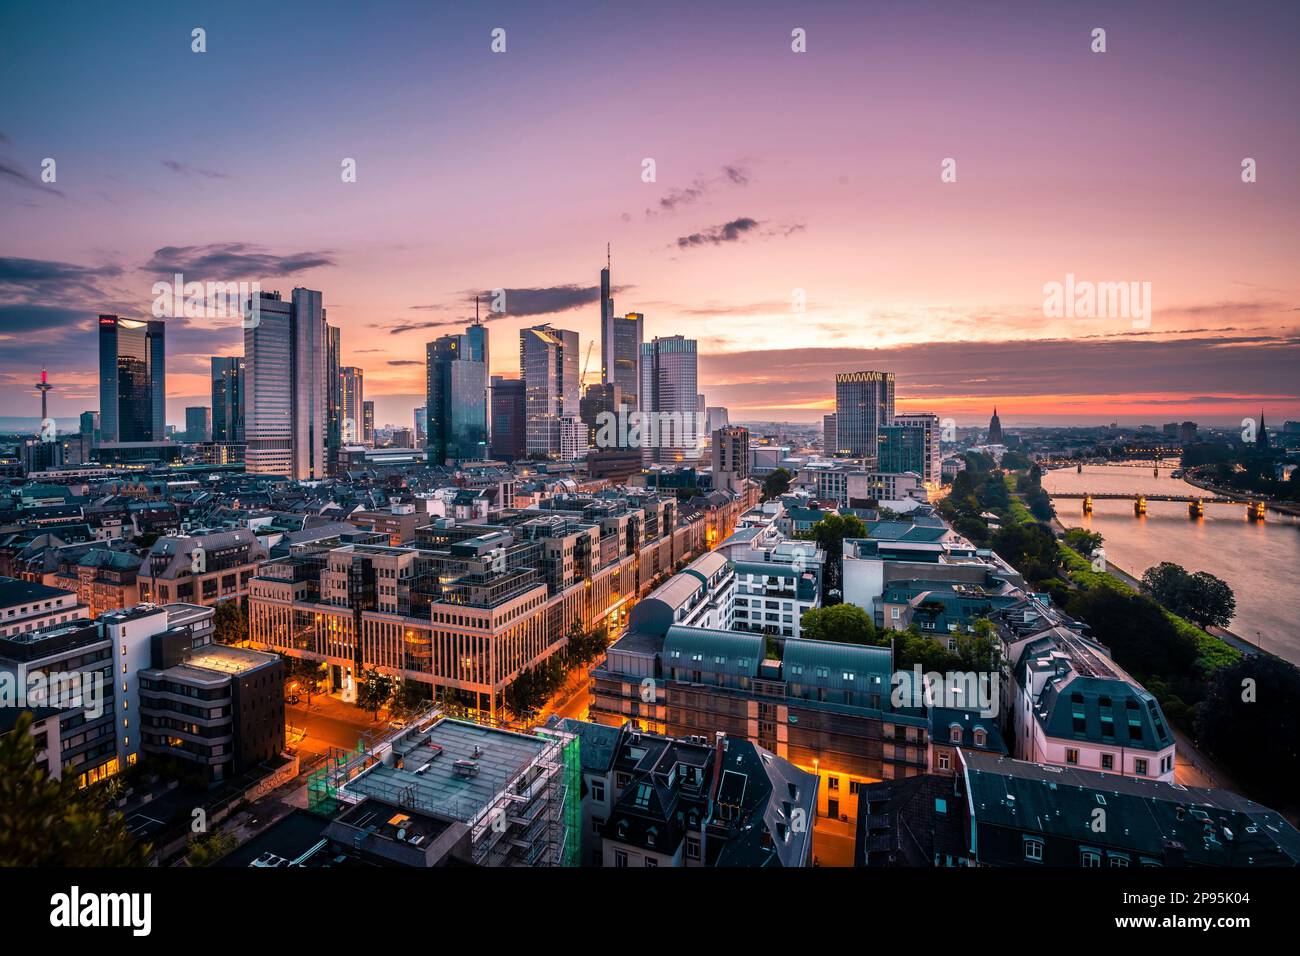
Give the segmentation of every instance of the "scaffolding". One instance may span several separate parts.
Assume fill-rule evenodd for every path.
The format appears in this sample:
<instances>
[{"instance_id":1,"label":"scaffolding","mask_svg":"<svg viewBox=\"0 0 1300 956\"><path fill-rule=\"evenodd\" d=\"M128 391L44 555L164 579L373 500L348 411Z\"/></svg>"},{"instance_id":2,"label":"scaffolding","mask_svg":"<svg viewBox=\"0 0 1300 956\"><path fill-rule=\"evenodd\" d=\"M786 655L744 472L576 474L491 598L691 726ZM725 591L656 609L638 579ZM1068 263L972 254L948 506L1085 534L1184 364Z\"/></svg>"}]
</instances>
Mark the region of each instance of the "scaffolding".
<instances>
[{"instance_id":1,"label":"scaffolding","mask_svg":"<svg viewBox=\"0 0 1300 956\"><path fill-rule=\"evenodd\" d=\"M579 866L581 861L581 778L580 743L578 736L547 728L538 728L536 732L540 736L558 741L562 748L562 764L557 792L553 794L554 819L550 838L552 865L567 867Z\"/></svg>"}]
</instances>

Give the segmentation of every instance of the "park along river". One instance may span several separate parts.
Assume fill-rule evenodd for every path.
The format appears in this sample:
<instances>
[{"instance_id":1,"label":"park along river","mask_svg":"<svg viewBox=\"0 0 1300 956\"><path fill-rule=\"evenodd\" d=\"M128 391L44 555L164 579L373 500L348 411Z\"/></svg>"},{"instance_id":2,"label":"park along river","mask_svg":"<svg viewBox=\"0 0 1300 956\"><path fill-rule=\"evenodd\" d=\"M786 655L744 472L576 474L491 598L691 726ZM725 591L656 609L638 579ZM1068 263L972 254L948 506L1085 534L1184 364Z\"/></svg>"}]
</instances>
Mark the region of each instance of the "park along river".
<instances>
[{"instance_id":1,"label":"park along river","mask_svg":"<svg viewBox=\"0 0 1300 956\"><path fill-rule=\"evenodd\" d=\"M1152 462L1084 466L1081 474L1072 466L1044 473L1042 485L1052 496L1058 519L1065 528L1081 527L1103 534L1106 561L1136 578L1163 560L1179 564L1190 572L1206 571L1224 580L1234 590L1237 614L1228 629L1242 639L1300 665L1300 588L1295 571L1300 558L1300 520L1269 510L1264 521L1248 521L1245 504L1204 504L1204 517L1190 520L1187 503L1148 501L1146 516L1135 517L1132 499L1094 500L1092 515L1084 515L1080 498L1056 498L1055 493L1214 495L1170 475L1177 463L1166 461L1155 478Z\"/></svg>"}]
</instances>

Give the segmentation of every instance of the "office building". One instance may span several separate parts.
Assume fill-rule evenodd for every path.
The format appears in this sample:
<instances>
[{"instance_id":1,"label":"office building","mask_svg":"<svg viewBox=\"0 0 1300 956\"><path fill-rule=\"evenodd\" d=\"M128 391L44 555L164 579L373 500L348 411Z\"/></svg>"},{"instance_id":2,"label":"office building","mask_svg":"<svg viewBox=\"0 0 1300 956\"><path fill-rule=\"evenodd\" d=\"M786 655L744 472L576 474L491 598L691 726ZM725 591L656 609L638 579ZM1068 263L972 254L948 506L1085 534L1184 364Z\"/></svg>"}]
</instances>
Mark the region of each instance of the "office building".
<instances>
[{"instance_id":1,"label":"office building","mask_svg":"<svg viewBox=\"0 0 1300 956\"><path fill-rule=\"evenodd\" d=\"M526 406L524 382L520 379L510 379L500 376L491 376L491 433L490 458L511 461L522 459L527 456Z\"/></svg>"},{"instance_id":2,"label":"office building","mask_svg":"<svg viewBox=\"0 0 1300 956\"><path fill-rule=\"evenodd\" d=\"M836 426L835 427L836 417L834 413L823 416L823 453L828 456L835 456L838 452Z\"/></svg>"},{"instance_id":3,"label":"office building","mask_svg":"<svg viewBox=\"0 0 1300 956\"><path fill-rule=\"evenodd\" d=\"M712 432L712 466L713 488L734 491L738 491L740 486L750 474L749 432L746 428L739 426L726 426Z\"/></svg>"},{"instance_id":4,"label":"office building","mask_svg":"<svg viewBox=\"0 0 1300 956\"><path fill-rule=\"evenodd\" d=\"M99 330L101 439L106 442L161 442L165 440L165 323L153 320L141 321L101 313L98 325Z\"/></svg>"},{"instance_id":5,"label":"office building","mask_svg":"<svg viewBox=\"0 0 1300 956\"><path fill-rule=\"evenodd\" d=\"M700 422L696 341L677 335L669 337L657 337L651 342L642 344L639 408L650 416L643 418L641 440L645 461L662 464L695 463L700 459L704 435L700 432Z\"/></svg>"},{"instance_id":6,"label":"office building","mask_svg":"<svg viewBox=\"0 0 1300 956\"><path fill-rule=\"evenodd\" d=\"M182 536L161 536L152 546L139 570L138 583L141 600L161 604L179 602L210 607L221 601L247 595L250 581L260 563L267 559L267 551L256 534L249 530L233 530Z\"/></svg>"},{"instance_id":7,"label":"office building","mask_svg":"<svg viewBox=\"0 0 1300 956\"><path fill-rule=\"evenodd\" d=\"M587 427L589 445L593 448L618 448L617 440L609 441L617 438L617 420L620 410L627 412L626 406L622 399L621 387L611 383L596 383L587 387L580 402L580 417ZM607 424L603 435L601 435L601 423Z\"/></svg>"},{"instance_id":8,"label":"office building","mask_svg":"<svg viewBox=\"0 0 1300 956\"><path fill-rule=\"evenodd\" d=\"M213 356L211 362L212 440L221 443L242 443L245 439L244 421L245 417L244 394L246 363L243 357L229 357Z\"/></svg>"},{"instance_id":9,"label":"office building","mask_svg":"<svg viewBox=\"0 0 1300 956\"><path fill-rule=\"evenodd\" d=\"M343 469L343 427L341 361L341 331L338 327L326 326L326 438L325 442L327 467L332 471L336 472Z\"/></svg>"},{"instance_id":10,"label":"office building","mask_svg":"<svg viewBox=\"0 0 1300 956\"><path fill-rule=\"evenodd\" d=\"M442 336L426 345L426 370L427 446L430 463L440 464L487 459L488 455L487 366L485 360L487 335L485 326L471 326L467 333Z\"/></svg>"},{"instance_id":11,"label":"office building","mask_svg":"<svg viewBox=\"0 0 1300 956\"><path fill-rule=\"evenodd\" d=\"M287 302L276 292L262 292L248 307L257 309L256 318L249 316L244 328L246 391L245 409L246 467L250 473L278 475L299 480L325 478L331 469L326 457L330 407L327 368L327 325L320 292L296 287Z\"/></svg>"},{"instance_id":12,"label":"office building","mask_svg":"<svg viewBox=\"0 0 1300 956\"><path fill-rule=\"evenodd\" d=\"M861 458L875 458L879 452L880 427L892 424L894 417L895 376L893 372L873 371L861 371L836 374L836 387L835 438L838 452L848 457Z\"/></svg>"},{"instance_id":13,"label":"office building","mask_svg":"<svg viewBox=\"0 0 1300 956\"><path fill-rule=\"evenodd\" d=\"M414 437L415 443L413 447L421 449L425 448L427 444L427 405L418 407L414 409Z\"/></svg>"},{"instance_id":14,"label":"office building","mask_svg":"<svg viewBox=\"0 0 1300 956\"><path fill-rule=\"evenodd\" d=\"M580 415L579 372L579 340L577 332L555 329L548 325L520 329L520 369L525 391L526 433L527 454L555 457L560 454L560 417Z\"/></svg>"},{"instance_id":15,"label":"office building","mask_svg":"<svg viewBox=\"0 0 1300 956\"><path fill-rule=\"evenodd\" d=\"M936 491L942 482L941 475L942 458L940 444L941 433L939 416L931 413L895 414L893 421L893 426L905 429L920 430L920 439L905 434L888 450L891 456L896 449L909 449L901 452L905 457L914 454L909 450L918 442L921 449L919 459L921 468L892 468L886 466L886 449L882 447L878 470L882 472L917 471L927 489Z\"/></svg>"},{"instance_id":16,"label":"office building","mask_svg":"<svg viewBox=\"0 0 1300 956\"><path fill-rule=\"evenodd\" d=\"M375 410L373 401L367 400L362 402L362 439L361 443L368 447L374 448L375 442Z\"/></svg>"},{"instance_id":17,"label":"office building","mask_svg":"<svg viewBox=\"0 0 1300 956\"><path fill-rule=\"evenodd\" d=\"M345 445L361 444L364 424L364 374L361 368L350 366L342 366L339 370L339 399L341 442Z\"/></svg>"},{"instance_id":18,"label":"office building","mask_svg":"<svg viewBox=\"0 0 1300 956\"><path fill-rule=\"evenodd\" d=\"M186 427L185 438L186 442L195 443L208 442L212 441L212 409L205 406L192 406L185 409Z\"/></svg>"}]
</instances>

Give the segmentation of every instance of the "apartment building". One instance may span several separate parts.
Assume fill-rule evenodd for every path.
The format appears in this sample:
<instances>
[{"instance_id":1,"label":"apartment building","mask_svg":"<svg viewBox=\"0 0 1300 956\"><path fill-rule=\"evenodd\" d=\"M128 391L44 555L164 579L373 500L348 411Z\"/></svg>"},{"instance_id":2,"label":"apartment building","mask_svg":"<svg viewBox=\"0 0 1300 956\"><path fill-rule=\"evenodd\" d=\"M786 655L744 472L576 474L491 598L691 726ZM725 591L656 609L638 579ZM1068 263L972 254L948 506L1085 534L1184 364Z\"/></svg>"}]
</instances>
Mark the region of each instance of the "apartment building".
<instances>
[{"instance_id":1,"label":"apartment building","mask_svg":"<svg viewBox=\"0 0 1300 956\"><path fill-rule=\"evenodd\" d=\"M813 826L817 804L817 778L747 740L720 736L677 739L640 730L631 724L616 728L565 718L554 725L576 736L580 744L582 783L582 864L617 868L731 866L762 867L810 866L813 858Z\"/></svg>"},{"instance_id":2,"label":"apartment building","mask_svg":"<svg viewBox=\"0 0 1300 956\"><path fill-rule=\"evenodd\" d=\"M0 639L45 628L87 616L87 606L79 601L76 591L8 577L0 577Z\"/></svg>"},{"instance_id":3,"label":"apartment building","mask_svg":"<svg viewBox=\"0 0 1300 956\"><path fill-rule=\"evenodd\" d=\"M248 530L235 530L159 538L151 548L140 570L139 585L141 600L161 603L184 602L210 606L220 601L247 595L250 582L259 564L268 558L267 551L256 534Z\"/></svg>"}]
</instances>

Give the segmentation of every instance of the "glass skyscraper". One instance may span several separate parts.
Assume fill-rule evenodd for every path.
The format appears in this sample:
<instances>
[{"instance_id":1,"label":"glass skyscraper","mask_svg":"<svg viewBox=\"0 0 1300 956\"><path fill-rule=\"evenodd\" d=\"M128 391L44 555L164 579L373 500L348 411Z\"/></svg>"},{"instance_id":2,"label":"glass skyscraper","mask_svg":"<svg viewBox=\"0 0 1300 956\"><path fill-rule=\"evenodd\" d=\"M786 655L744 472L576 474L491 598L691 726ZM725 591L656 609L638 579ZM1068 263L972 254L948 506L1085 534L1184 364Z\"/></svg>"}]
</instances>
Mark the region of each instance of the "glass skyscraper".
<instances>
[{"instance_id":1,"label":"glass skyscraper","mask_svg":"<svg viewBox=\"0 0 1300 956\"><path fill-rule=\"evenodd\" d=\"M139 321L112 315L99 315L101 441L109 442L161 442L165 440L165 322L155 320Z\"/></svg>"},{"instance_id":2,"label":"glass skyscraper","mask_svg":"<svg viewBox=\"0 0 1300 956\"><path fill-rule=\"evenodd\" d=\"M836 374L836 446L842 452L853 458L875 458L879 455L880 429L893 423L894 413L895 377L893 372L873 371L860 371Z\"/></svg>"},{"instance_id":3,"label":"glass skyscraper","mask_svg":"<svg viewBox=\"0 0 1300 956\"><path fill-rule=\"evenodd\" d=\"M560 417L576 417L580 414L578 332L555 329L546 324L520 330L520 368L525 390L526 444L528 454L560 455Z\"/></svg>"},{"instance_id":4,"label":"glass skyscraper","mask_svg":"<svg viewBox=\"0 0 1300 956\"><path fill-rule=\"evenodd\" d=\"M475 325L467 333L444 336L426 345L426 402L427 416L426 439L429 461L435 464L488 458L488 424L487 331L486 326Z\"/></svg>"},{"instance_id":5,"label":"glass skyscraper","mask_svg":"<svg viewBox=\"0 0 1300 956\"><path fill-rule=\"evenodd\" d=\"M211 360L212 436L215 442L244 442L244 400L245 358L234 356L230 357L214 356Z\"/></svg>"},{"instance_id":6,"label":"glass skyscraper","mask_svg":"<svg viewBox=\"0 0 1300 956\"><path fill-rule=\"evenodd\" d=\"M661 463L698 462L705 437L701 434L698 390L697 343L680 335L659 337L641 346L639 402L639 412L653 414L654 418L643 418L641 441L644 460Z\"/></svg>"}]
</instances>

